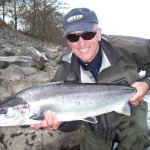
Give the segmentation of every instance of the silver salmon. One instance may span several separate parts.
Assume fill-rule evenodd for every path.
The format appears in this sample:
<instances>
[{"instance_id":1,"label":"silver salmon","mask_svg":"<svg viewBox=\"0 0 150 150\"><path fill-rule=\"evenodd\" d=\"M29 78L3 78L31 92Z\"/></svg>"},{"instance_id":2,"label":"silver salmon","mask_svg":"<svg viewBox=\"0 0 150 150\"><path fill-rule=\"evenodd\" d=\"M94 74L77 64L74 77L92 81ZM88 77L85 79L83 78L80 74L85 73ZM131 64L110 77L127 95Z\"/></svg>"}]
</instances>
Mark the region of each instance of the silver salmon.
<instances>
[{"instance_id":1,"label":"silver salmon","mask_svg":"<svg viewBox=\"0 0 150 150\"><path fill-rule=\"evenodd\" d=\"M40 123L43 118L44 120L44 113L48 110L55 112L57 116L59 121L67 122L68 121L81 120L86 121L92 123L97 123L96 116L110 112L114 111L129 116L131 112L129 104L129 98L135 93L135 89L129 86L107 84L79 83L71 82L60 81L58 82L54 82L43 84L29 88L17 93L12 96L8 98L0 104L0 126L16 126L25 125L36 124Z\"/></svg>"}]
</instances>

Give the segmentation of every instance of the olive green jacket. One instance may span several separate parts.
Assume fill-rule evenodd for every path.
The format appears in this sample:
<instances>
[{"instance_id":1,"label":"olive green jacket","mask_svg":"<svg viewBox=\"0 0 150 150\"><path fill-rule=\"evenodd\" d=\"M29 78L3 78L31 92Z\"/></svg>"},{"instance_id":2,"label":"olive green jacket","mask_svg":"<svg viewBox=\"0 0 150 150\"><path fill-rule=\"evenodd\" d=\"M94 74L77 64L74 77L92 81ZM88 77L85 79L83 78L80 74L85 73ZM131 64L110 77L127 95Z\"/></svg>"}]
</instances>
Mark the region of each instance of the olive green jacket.
<instances>
[{"instance_id":1,"label":"olive green jacket","mask_svg":"<svg viewBox=\"0 0 150 150\"><path fill-rule=\"evenodd\" d=\"M139 72L142 70L147 72L146 73L145 77L149 78L150 76L150 40L140 38L121 36L111 36L107 37L107 39L103 36L102 40L100 42L101 48L104 53L106 56L110 64L106 64L107 60L102 59L102 64L99 77L99 83L119 83L125 81L126 83L126 81L130 84L141 79L141 76L139 76ZM63 55L60 64L61 64L53 80L53 81L64 80L70 73L71 72L76 71L80 80L81 76L80 78L79 64L78 64L76 56L75 56L70 53L69 54Z\"/></svg>"},{"instance_id":2,"label":"olive green jacket","mask_svg":"<svg viewBox=\"0 0 150 150\"><path fill-rule=\"evenodd\" d=\"M100 43L100 48L102 51L102 63L98 79L98 83L111 83L118 84L129 85L135 82L135 81L144 80L147 78L150 78L150 40L140 38L120 36L109 36L109 37L104 35L101 40ZM97 117L98 123L96 124L92 124L84 122L84 125L97 136L99 136L104 139L111 139L112 137L112 132L121 122L126 116L113 112L106 114ZM65 80L70 73L74 72L77 74L79 82L85 82L89 80L85 79L88 76L86 72L84 72L78 62L78 58L73 54L71 52L62 56L60 63L60 66L56 73L54 78L53 81L64 80ZM75 122L64 123L59 129L62 131L67 132L72 131L80 127L81 121L77 121ZM141 70L146 71L146 72L145 76L138 75Z\"/></svg>"}]
</instances>

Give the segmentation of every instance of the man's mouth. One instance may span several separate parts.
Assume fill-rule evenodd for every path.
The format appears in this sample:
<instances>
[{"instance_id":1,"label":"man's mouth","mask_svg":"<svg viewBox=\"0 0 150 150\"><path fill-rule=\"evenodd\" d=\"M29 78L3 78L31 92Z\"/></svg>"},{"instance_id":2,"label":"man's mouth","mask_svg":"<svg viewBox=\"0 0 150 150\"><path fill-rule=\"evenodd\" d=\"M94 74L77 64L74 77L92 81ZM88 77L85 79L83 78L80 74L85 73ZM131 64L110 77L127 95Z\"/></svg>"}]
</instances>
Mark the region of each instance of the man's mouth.
<instances>
[{"instance_id":1,"label":"man's mouth","mask_svg":"<svg viewBox=\"0 0 150 150\"><path fill-rule=\"evenodd\" d=\"M83 48L85 49L81 49L80 52L85 52L90 48Z\"/></svg>"}]
</instances>

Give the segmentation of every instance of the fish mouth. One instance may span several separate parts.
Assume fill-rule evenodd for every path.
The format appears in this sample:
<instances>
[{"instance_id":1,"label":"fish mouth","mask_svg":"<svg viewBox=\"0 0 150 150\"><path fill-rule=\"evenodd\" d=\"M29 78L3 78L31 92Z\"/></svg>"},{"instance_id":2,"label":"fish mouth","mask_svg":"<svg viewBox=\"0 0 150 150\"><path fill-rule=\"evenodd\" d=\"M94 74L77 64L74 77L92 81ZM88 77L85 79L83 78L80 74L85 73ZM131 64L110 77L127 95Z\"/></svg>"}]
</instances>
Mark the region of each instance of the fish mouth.
<instances>
[{"instance_id":1,"label":"fish mouth","mask_svg":"<svg viewBox=\"0 0 150 150\"><path fill-rule=\"evenodd\" d=\"M1 108L0 111L0 126L20 125L23 124L28 117L30 112L30 108L29 105L19 105L17 106L5 108Z\"/></svg>"}]
</instances>

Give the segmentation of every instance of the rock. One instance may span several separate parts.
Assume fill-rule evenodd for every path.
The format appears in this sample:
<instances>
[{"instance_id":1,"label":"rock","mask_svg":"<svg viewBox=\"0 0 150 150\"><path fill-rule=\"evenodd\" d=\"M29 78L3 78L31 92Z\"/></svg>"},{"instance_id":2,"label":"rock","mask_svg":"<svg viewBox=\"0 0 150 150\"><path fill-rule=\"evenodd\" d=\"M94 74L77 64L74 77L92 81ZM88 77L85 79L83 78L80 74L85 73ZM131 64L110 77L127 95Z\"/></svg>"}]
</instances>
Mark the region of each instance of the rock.
<instances>
[{"instance_id":1,"label":"rock","mask_svg":"<svg viewBox=\"0 0 150 150\"><path fill-rule=\"evenodd\" d=\"M20 51L20 47L15 46L9 43L5 43L7 44L3 44L1 50L2 48L3 56L13 56L18 52Z\"/></svg>"},{"instance_id":2,"label":"rock","mask_svg":"<svg viewBox=\"0 0 150 150\"><path fill-rule=\"evenodd\" d=\"M4 144L2 143L0 143L0 150L7 150Z\"/></svg>"},{"instance_id":3,"label":"rock","mask_svg":"<svg viewBox=\"0 0 150 150\"><path fill-rule=\"evenodd\" d=\"M4 62L0 61L0 69L2 69L6 68L7 65L8 67L7 62Z\"/></svg>"},{"instance_id":4,"label":"rock","mask_svg":"<svg viewBox=\"0 0 150 150\"><path fill-rule=\"evenodd\" d=\"M32 57L32 62L31 66L37 68L37 69L41 69L45 66L43 65L48 61L48 57L47 59L46 54L40 52L36 49L33 47L26 47L21 49L23 50L17 53L16 52L16 56L28 56Z\"/></svg>"},{"instance_id":5,"label":"rock","mask_svg":"<svg viewBox=\"0 0 150 150\"><path fill-rule=\"evenodd\" d=\"M4 69L0 69L0 76L2 74L3 70Z\"/></svg>"},{"instance_id":6,"label":"rock","mask_svg":"<svg viewBox=\"0 0 150 150\"><path fill-rule=\"evenodd\" d=\"M43 83L50 82L50 81L52 78L48 72L42 72L37 74L31 75L27 78L27 79L35 83Z\"/></svg>"},{"instance_id":7,"label":"rock","mask_svg":"<svg viewBox=\"0 0 150 150\"><path fill-rule=\"evenodd\" d=\"M68 133L63 133L58 130L53 131L43 130L36 130L29 128L12 127L6 128L6 127L2 129L2 132L5 133L3 139L3 144L7 146L7 150L30 150L55 150L68 149L74 146L79 144L80 138L80 130Z\"/></svg>"},{"instance_id":8,"label":"rock","mask_svg":"<svg viewBox=\"0 0 150 150\"><path fill-rule=\"evenodd\" d=\"M33 61L39 61L41 57L42 59L43 57L43 60L47 61L47 59L44 54L39 52L38 50L33 47L26 47L26 48L18 53L16 53L16 56L28 56L32 57Z\"/></svg>"},{"instance_id":9,"label":"rock","mask_svg":"<svg viewBox=\"0 0 150 150\"><path fill-rule=\"evenodd\" d=\"M4 62L3 63L7 62L7 64L10 63L10 64L14 64L24 66L30 67L32 63L32 57L28 56L0 56L0 62Z\"/></svg>"},{"instance_id":10,"label":"rock","mask_svg":"<svg viewBox=\"0 0 150 150\"><path fill-rule=\"evenodd\" d=\"M0 87L0 101L2 101L7 97L11 96L11 94L9 90L8 89L1 86Z\"/></svg>"},{"instance_id":11,"label":"rock","mask_svg":"<svg viewBox=\"0 0 150 150\"><path fill-rule=\"evenodd\" d=\"M54 60L49 60L49 62L48 62L50 66L54 67L58 65L58 61L57 58L54 62Z\"/></svg>"},{"instance_id":12,"label":"rock","mask_svg":"<svg viewBox=\"0 0 150 150\"><path fill-rule=\"evenodd\" d=\"M8 80L4 80L1 82L1 86L5 87L5 88L9 89L10 85L11 87L12 81Z\"/></svg>"},{"instance_id":13,"label":"rock","mask_svg":"<svg viewBox=\"0 0 150 150\"><path fill-rule=\"evenodd\" d=\"M0 78L1 78L5 80L20 80L21 79L23 74L22 71L21 67L20 67L17 65L10 65L8 68L3 71Z\"/></svg>"},{"instance_id":14,"label":"rock","mask_svg":"<svg viewBox=\"0 0 150 150\"><path fill-rule=\"evenodd\" d=\"M38 73L37 69L32 67L33 68L29 67L22 67L22 71L25 76L28 76Z\"/></svg>"},{"instance_id":15,"label":"rock","mask_svg":"<svg viewBox=\"0 0 150 150\"><path fill-rule=\"evenodd\" d=\"M58 53L49 51L47 53L47 57L50 59L54 60L58 57Z\"/></svg>"},{"instance_id":16,"label":"rock","mask_svg":"<svg viewBox=\"0 0 150 150\"><path fill-rule=\"evenodd\" d=\"M26 79L21 79L23 80L16 80L11 83L11 87L8 89L10 89L12 94L16 93L28 88L33 86L34 85L31 81Z\"/></svg>"}]
</instances>

